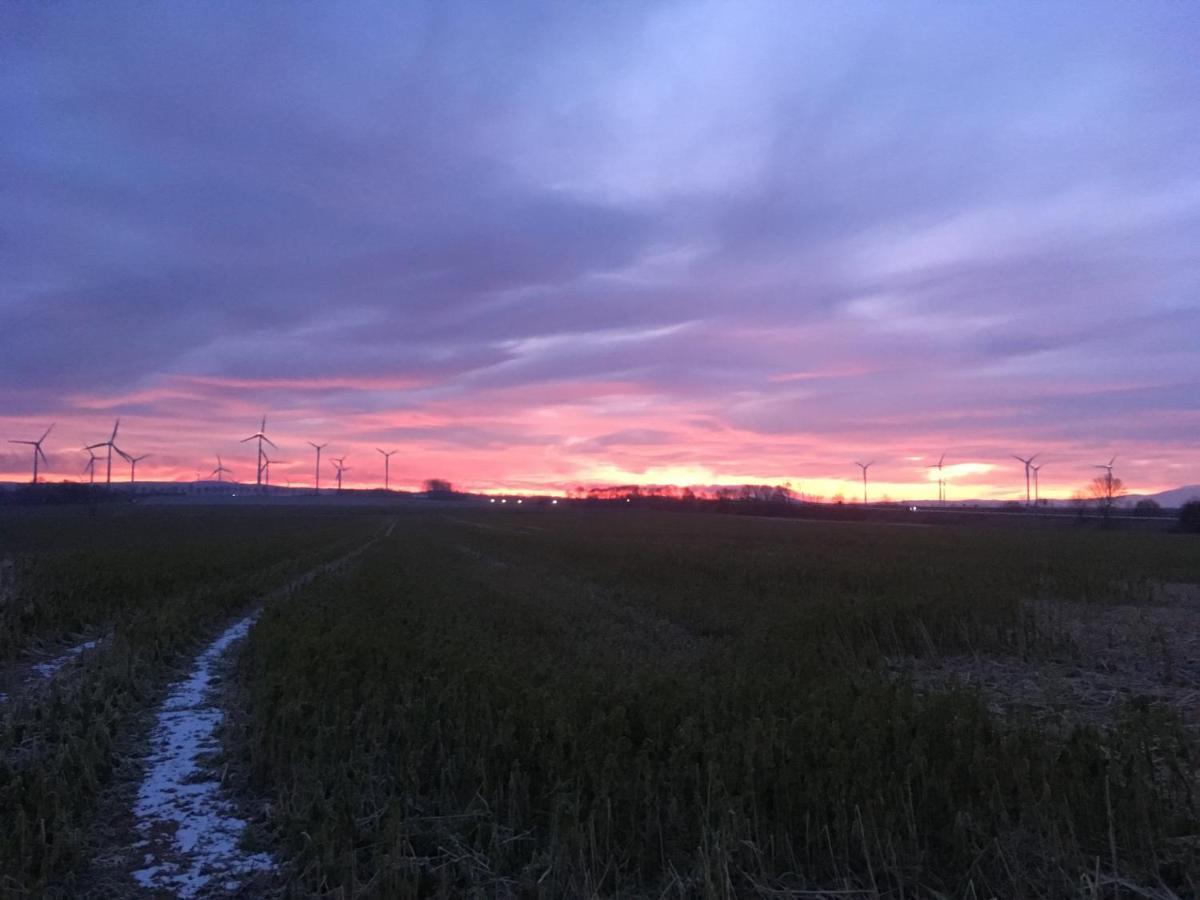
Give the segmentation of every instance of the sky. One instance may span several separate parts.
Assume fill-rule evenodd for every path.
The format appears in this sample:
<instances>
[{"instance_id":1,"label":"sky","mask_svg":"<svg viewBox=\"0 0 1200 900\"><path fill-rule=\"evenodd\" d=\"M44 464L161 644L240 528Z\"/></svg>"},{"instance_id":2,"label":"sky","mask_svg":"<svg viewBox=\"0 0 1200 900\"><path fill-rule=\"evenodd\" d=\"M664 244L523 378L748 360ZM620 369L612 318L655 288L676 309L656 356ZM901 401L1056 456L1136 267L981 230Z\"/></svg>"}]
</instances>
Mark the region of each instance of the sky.
<instances>
[{"instance_id":1,"label":"sky","mask_svg":"<svg viewBox=\"0 0 1200 900\"><path fill-rule=\"evenodd\" d=\"M937 496L932 464L944 452L950 499L1023 497L1022 454L1041 453L1043 495L1070 496L1116 454L1116 474L1138 492L1200 483L1200 5L1183 3L651 3L113 3L6 3L0 11L0 439L32 439L57 422L46 443L49 479L73 479L120 415L120 446L142 455L138 479L190 480L211 472L219 452L236 479L254 481L254 452L242 442L267 414L275 482L311 483L314 440L346 460L348 485L375 486L383 479L379 447L392 450L392 486L413 487L434 476L477 491L564 491L577 485L786 483L811 496L858 495L858 461L872 461L873 494L901 499ZM0 480L29 478L29 447L2 444Z\"/></svg>"}]
</instances>

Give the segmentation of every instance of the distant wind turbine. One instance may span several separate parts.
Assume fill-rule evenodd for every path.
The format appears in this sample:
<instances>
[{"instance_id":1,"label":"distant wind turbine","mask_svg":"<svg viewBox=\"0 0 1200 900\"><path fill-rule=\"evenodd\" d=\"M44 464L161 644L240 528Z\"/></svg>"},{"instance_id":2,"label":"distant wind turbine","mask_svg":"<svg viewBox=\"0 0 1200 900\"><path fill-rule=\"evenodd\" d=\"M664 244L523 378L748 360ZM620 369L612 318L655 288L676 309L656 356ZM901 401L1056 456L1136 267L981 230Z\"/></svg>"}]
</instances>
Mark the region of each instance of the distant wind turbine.
<instances>
[{"instance_id":1,"label":"distant wind turbine","mask_svg":"<svg viewBox=\"0 0 1200 900\"><path fill-rule=\"evenodd\" d=\"M130 463L130 484L133 485L135 481L137 463L151 455L145 454L136 457L132 456L117 448L117 453Z\"/></svg>"},{"instance_id":2,"label":"distant wind turbine","mask_svg":"<svg viewBox=\"0 0 1200 900\"><path fill-rule=\"evenodd\" d=\"M322 451L328 444L317 444L311 441L306 442L315 449L316 453L315 482L314 492L319 495L320 487L320 459Z\"/></svg>"},{"instance_id":3,"label":"distant wind turbine","mask_svg":"<svg viewBox=\"0 0 1200 900\"><path fill-rule=\"evenodd\" d=\"M272 460L264 455L263 460L263 485L269 492L270 480L270 468L271 464L286 464L286 461L276 460Z\"/></svg>"},{"instance_id":4,"label":"distant wind turbine","mask_svg":"<svg viewBox=\"0 0 1200 900\"><path fill-rule=\"evenodd\" d=\"M120 418L115 421L111 436L107 441L87 446L85 449L92 450L99 448L106 448L107 452L106 461L106 476L105 481L106 487L111 486L112 464L112 455L115 448L116 450L115 439L118 433Z\"/></svg>"},{"instance_id":5,"label":"distant wind turbine","mask_svg":"<svg viewBox=\"0 0 1200 900\"><path fill-rule=\"evenodd\" d=\"M260 489L263 485L264 469L267 464L266 457L263 447L264 442L268 444L275 449L279 449L265 434L266 416L264 413L259 431L240 441L243 443L257 440L257 463L256 484Z\"/></svg>"},{"instance_id":6,"label":"distant wind turbine","mask_svg":"<svg viewBox=\"0 0 1200 900\"><path fill-rule=\"evenodd\" d=\"M939 491L938 496L939 503L944 503L945 499L945 482L943 476L943 465L946 454L943 452L940 457L938 463L926 467L931 469L936 468L938 471L938 487Z\"/></svg>"},{"instance_id":7,"label":"distant wind turbine","mask_svg":"<svg viewBox=\"0 0 1200 900\"><path fill-rule=\"evenodd\" d=\"M1014 454L1013 458L1023 463L1024 467L1026 487L1026 506L1030 505L1031 499L1031 481L1030 477L1031 467L1038 454L1034 454L1028 458L1024 458Z\"/></svg>"},{"instance_id":8,"label":"distant wind turbine","mask_svg":"<svg viewBox=\"0 0 1200 900\"><path fill-rule=\"evenodd\" d=\"M863 489L863 500L865 506L868 501L868 469L875 464L875 460L865 464L856 461L855 464L860 467L862 471Z\"/></svg>"},{"instance_id":9,"label":"distant wind turbine","mask_svg":"<svg viewBox=\"0 0 1200 900\"><path fill-rule=\"evenodd\" d=\"M217 454L216 459L217 457L218 466L210 474L209 478L216 476L219 482L223 482L223 474L231 472L230 470L223 466L222 458L220 454Z\"/></svg>"},{"instance_id":10,"label":"distant wind turbine","mask_svg":"<svg viewBox=\"0 0 1200 900\"><path fill-rule=\"evenodd\" d=\"M375 449L384 456L385 462L385 491L390 491L390 456L396 453L396 450L386 451L386 452L379 448Z\"/></svg>"},{"instance_id":11,"label":"distant wind turbine","mask_svg":"<svg viewBox=\"0 0 1200 900\"><path fill-rule=\"evenodd\" d=\"M85 465L82 472L89 475L89 485L94 485L94 478L95 474L94 469L97 458L93 451L87 447L82 448L89 454L89 460Z\"/></svg>"},{"instance_id":12,"label":"distant wind turbine","mask_svg":"<svg viewBox=\"0 0 1200 900\"><path fill-rule=\"evenodd\" d=\"M1033 473L1034 495L1034 503L1035 507L1040 505L1039 473L1045 462L1037 465L1030 464L1030 469Z\"/></svg>"},{"instance_id":13,"label":"distant wind turbine","mask_svg":"<svg viewBox=\"0 0 1200 900\"><path fill-rule=\"evenodd\" d=\"M11 440L8 442L13 443L29 445L33 447L33 453L32 484L38 484L39 458L44 462L48 461L42 449L42 444L54 426L53 422L46 430L40 438L35 441L23 440Z\"/></svg>"},{"instance_id":14,"label":"distant wind turbine","mask_svg":"<svg viewBox=\"0 0 1200 900\"><path fill-rule=\"evenodd\" d=\"M1113 467L1115 462L1116 456L1114 455L1107 464L1103 464L1095 465L1094 468L1106 469L1106 477L1107 495L1110 500L1112 496L1113 476Z\"/></svg>"},{"instance_id":15,"label":"distant wind turbine","mask_svg":"<svg viewBox=\"0 0 1200 900\"><path fill-rule=\"evenodd\" d=\"M337 489L338 494L342 491L342 477L344 472L348 470L344 465L345 456L341 458L333 458L332 463L336 469Z\"/></svg>"}]
</instances>

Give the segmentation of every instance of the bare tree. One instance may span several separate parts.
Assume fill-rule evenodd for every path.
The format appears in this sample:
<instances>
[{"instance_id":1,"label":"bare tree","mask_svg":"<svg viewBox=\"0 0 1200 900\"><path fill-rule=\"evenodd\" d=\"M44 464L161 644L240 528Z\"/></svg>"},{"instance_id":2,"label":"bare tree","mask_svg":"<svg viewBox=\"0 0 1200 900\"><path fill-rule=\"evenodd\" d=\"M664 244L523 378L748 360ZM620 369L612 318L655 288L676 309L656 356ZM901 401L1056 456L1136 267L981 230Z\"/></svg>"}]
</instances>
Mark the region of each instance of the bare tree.
<instances>
[{"instance_id":1,"label":"bare tree","mask_svg":"<svg viewBox=\"0 0 1200 900\"><path fill-rule=\"evenodd\" d=\"M1088 493L1092 499L1107 517L1116 500L1127 492L1122 479L1113 476L1111 472L1095 477L1088 487Z\"/></svg>"}]
</instances>

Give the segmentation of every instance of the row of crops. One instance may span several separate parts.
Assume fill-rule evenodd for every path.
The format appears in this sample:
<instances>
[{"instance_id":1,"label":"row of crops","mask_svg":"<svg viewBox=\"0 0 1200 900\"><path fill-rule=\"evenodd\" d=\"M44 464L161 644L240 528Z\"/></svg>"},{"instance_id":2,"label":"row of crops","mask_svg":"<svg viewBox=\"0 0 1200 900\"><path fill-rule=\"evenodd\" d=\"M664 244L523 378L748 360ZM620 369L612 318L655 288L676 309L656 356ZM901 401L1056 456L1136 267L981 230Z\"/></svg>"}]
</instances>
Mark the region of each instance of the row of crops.
<instances>
[{"instance_id":1,"label":"row of crops","mask_svg":"<svg viewBox=\"0 0 1200 900\"><path fill-rule=\"evenodd\" d=\"M564 510L541 515L474 514L407 517L351 571L266 612L240 655L238 725L228 736L229 763L268 810L291 892L327 896L734 896L828 890L875 896L1167 896L1200 895L1200 745L1170 709L1129 699L1105 729L996 711L973 689L918 690L883 665L891 657L968 653L1030 659L1072 652L1070 636L1031 612L1030 601L1146 604L1157 582L1200 582L1200 555L1185 537L841 526L650 513L574 513Z\"/></svg>"},{"instance_id":2,"label":"row of crops","mask_svg":"<svg viewBox=\"0 0 1200 900\"><path fill-rule=\"evenodd\" d=\"M77 896L101 844L103 803L128 769L130 757L148 724L147 714L167 682L199 644L225 622L302 573L363 543L381 524L374 516L263 510L100 510L96 512L69 510L6 510L0 518L0 560L6 572L0 607L0 665L19 668L29 648L52 646L66 635L98 635L100 644L50 681L9 697L0 708L0 896Z\"/></svg>"}]
</instances>

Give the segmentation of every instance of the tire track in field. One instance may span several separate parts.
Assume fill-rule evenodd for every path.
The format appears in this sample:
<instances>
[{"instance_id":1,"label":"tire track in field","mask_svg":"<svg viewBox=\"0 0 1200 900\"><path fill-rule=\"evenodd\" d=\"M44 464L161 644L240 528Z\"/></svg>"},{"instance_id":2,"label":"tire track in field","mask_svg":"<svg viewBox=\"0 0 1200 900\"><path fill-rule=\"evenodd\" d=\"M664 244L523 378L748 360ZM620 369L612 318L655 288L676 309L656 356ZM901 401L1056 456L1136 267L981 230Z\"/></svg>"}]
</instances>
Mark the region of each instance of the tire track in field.
<instances>
[{"instance_id":1,"label":"tire track in field","mask_svg":"<svg viewBox=\"0 0 1200 900\"><path fill-rule=\"evenodd\" d=\"M152 746L133 807L136 829L143 837L134 847L141 852L141 864L129 874L141 887L186 899L215 891L236 892L247 878L275 870L277 864L268 853L244 851L238 844L247 824L237 816L235 803L222 788L221 776L209 762L222 748L216 731L226 717L214 684L216 670L237 643L247 635L268 601L284 596L347 564L395 529L393 519L378 534L345 555L298 576L228 627L195 658L186 677L174 684L156 714L150 740Z\"/></svg>"}]
</instances>

